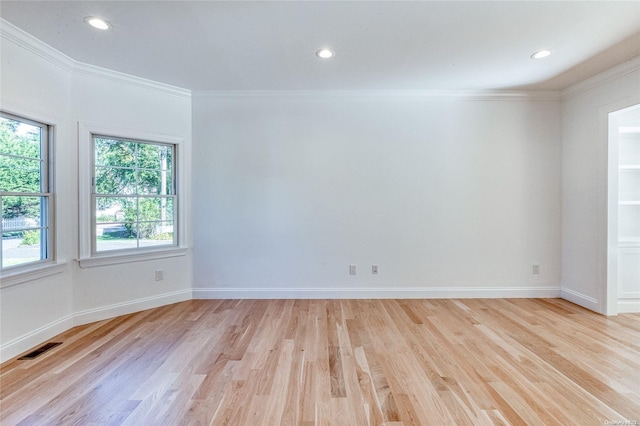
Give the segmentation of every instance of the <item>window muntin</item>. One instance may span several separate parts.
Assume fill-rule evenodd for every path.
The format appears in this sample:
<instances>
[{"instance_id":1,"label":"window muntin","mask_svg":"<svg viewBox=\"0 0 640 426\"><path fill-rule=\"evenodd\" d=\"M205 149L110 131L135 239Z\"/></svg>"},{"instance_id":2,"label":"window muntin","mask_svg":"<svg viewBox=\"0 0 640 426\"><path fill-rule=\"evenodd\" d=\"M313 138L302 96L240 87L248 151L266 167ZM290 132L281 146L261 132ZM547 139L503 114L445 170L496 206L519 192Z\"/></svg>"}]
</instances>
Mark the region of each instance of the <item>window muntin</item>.
<instances>
[{"instance_id":1,"label":"window muntin","mask_svg":"<svg viewBox=\"0 0 640 426\"><path fill-rule=\"evenodd\" d=\"M93 227L92 252L97 253L139 249L160 248L177 245L177 237L174 227L177 211L177 200L175 180L175 145L162 143L123 139L93 134L93 170L92 185Z\"/></svg>"},{"instance_id":2,"label":"window muntin","mask_svg":"<svg viewBox=\"0 0 640 426\"><path fill-rule=\"evenodd\" d=\"M50 129L48 125L5 113L0 113L0 205L2 212L0 227L1 240L0 263L2 270L17 270L34 264L53 260L52 217L51 213L52 197L50 178Z\"/></svg>"}]
</instances>

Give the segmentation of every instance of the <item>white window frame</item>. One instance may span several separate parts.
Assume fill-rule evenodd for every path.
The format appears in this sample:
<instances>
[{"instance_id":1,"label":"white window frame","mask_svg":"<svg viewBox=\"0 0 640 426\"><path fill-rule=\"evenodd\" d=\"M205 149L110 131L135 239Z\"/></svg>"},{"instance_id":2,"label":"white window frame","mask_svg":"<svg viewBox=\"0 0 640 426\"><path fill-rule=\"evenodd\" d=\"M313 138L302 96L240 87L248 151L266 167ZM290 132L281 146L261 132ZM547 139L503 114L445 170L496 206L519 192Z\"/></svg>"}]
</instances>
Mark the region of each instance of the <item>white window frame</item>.
<instances>
[{"instance_id":1,"label":"white window frame","mask_svg":"<svg viewBox=\"0 0 640 426\"><path fill-rule=\"evenodd\" d=\"M45 169L43 174L46 181L46 191L34 194L34 196L44 196L48 197L47 208L45 213L47 230L46 247L46 258L41 260L5 268L0 268L0 288L4 288L27 282L63 272L67 261L57 259L57 232L55 181L54 165L55 161L55 142L57 123L49 117L43 117L5 102L2 109L2 114L11 118L46 129L46 140L41 140L41 157Z\"/></svg>"},{"instance_id":2,"label":"white window frame","mask_svg":"<svg viewBox=\"0 0 640 426\"><path fill-rule=\"evenodd\" d=\"M184 162L184 152L185 145L182 138L171 136L109 126L78 122L79 144L79 219L80 223L79 236L79 261L81 268L93 267L187 255L187 249L184 193L185 189L183 176L186 169ZM144 247L122 250L98 252L94 252L94 241L95 237L94 220L93 188L92 181L94 170L94 136L106 136L110 138L172 145L174 149L174 161L176 209L176 219L174 223L174 231L177 236L175 245L165 245L157 247Z\"/></svg>"}]
</instances>

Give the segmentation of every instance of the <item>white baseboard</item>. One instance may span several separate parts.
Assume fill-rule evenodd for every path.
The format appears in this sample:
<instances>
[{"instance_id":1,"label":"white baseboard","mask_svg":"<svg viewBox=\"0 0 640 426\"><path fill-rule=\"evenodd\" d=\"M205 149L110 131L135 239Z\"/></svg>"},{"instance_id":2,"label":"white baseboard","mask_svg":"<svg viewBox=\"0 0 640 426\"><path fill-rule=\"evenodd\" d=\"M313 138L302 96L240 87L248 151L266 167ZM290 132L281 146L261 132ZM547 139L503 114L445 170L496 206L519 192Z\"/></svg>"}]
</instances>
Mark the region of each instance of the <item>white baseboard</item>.
<instances>
[{"instance_id":1,"label":"white baseboard","mask_svg":"<svg viewBox=\"0 0 640 426\"><path fill-rule=\"evenodd\" d=\"M191 289L158 295L83 311L67 316L10 341L0 346L0 363L19 355L37 346L59 334L77 326L114 317L192 299L192 293Z\"/></svg>"},{"instance_id":2,"label":"white baseboard","mask_svg":"<svg viewBox=\"0 0 640 426\"><path fill-rule=\"evenodd\" d=\"M19 355L24 352L39 345L55 336L68 330L74 326L73 317L70 315L43 326L24 335L10 341L0 346L0 363Z\"/></svg>"},{"instance_id":3,"label":"white baseboard","mask_svg":"<svg viewBox=\"0 0 640 426\"><path fill-rule=\"evenodd\" d=\"M392 299L415 298L435 299L442 298L555 298L560 297L560 287L487 287L483 288L467 287L461 287L455 288L443 287L420 288L414 287L396 287L392 288L315 288L303 289L281 288L196 288L192 290L194 299Z\"/></svg>"},{"instance_id":4,"label":"white baseboard","mask_svg":"<svg viewBox=\"0 0 640 426\"><path fill-rule=\"evenodd\" d=\"M600 304L598 300L591 297L563 287L560 293L560 297L566 300L593 311L600 313L602 313Z\"/></svg>"},{"instance_id":5,"label":"white baseboard","mask_svg":"<svg viewBox=\"0 0 640 426\"><path fill-rule=\"evenodd\" d=\"M192 299L192 289L187 289L174 292L162 294L111 305L78 312L73 315L74 322L74 326L82 325L144 310L184 301Z\"/></svg>"},{"instance_id":6,"label":"white baseboard","mask_svg":"<svg viewBox=\"0 0 640 426\"><path fill-rule=\"evenodd\" d=\"M429 298L435 299L442 298L552 298L561 297L586 307L591 308L569 298L578 293L561 291L559 287L486 287L482 288L468 287L451 288L447 287L416 288L411 287L396 287L392 288L359 288L355 289L335 288L311 288L307 289L275 288L206 288L188 289L95 308L78 312L55 321L8 342L0 346L0 363L10 359L73 327L118 316L192 299L354 299ZM632 309L631 303L624 309Z\"/></svg>"},{"instance_id":7,"label":"white baseboard","mask_svg":"<svg viewBox=\"0 0 640 426\"><path fill-rule=\"evenodd\" d=\"M640 313L640 299L630 299L626 300L624 299L620 300L619 298L617 308L618 306L618 313L622 314L623 313Z\"/></svg>"}]
</instances>

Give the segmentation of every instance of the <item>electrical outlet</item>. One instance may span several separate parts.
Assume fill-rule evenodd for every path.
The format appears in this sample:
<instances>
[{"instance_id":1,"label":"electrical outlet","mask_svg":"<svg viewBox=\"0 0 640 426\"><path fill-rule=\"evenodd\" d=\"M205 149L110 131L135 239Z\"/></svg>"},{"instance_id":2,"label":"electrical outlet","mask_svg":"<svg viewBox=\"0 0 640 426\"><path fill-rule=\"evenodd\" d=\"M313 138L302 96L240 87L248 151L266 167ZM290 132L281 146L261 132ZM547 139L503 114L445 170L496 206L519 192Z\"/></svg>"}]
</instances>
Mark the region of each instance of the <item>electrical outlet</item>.
<instances>
[{"instance_id":1,"label":"electrical outlet","mask_svg":"<svg viewBox=\"0 0 640 426\"><path fill-rule=\"evenodd\" d=\"M356 265L351 264L350 266L349 264L349 274L352 275L356 275Z\"/></svg>"},{"instance_id":2,"label":"electrical outlet","mask_svg":"<svg viewBox=\"0 0 640 426\"><path fill-rule=\"evenodd\" d=\"M373 274L378 274L378 265L372 265L371 272Z\"/></svg>"},{"instance_id":3,"label":"electrical outlet","mask_svg":"<svg viewBox=\"0 0 640 426\"><path fill-rule=\"evenodd\" d=\"M155 280L158 281L162 281L163 279L163 270L156 270L155 273Z\"/></svg>"},{"instance_id":4,"label":"electrical outlet","mask_svg":"<svg viewBox=\"0 0 640 426\"><path fill-rule=\"evenodd\" d=\"M532 267L532 274L540 274L540 265L538 264L533 264Z\"/></svg>"}]
</instances>

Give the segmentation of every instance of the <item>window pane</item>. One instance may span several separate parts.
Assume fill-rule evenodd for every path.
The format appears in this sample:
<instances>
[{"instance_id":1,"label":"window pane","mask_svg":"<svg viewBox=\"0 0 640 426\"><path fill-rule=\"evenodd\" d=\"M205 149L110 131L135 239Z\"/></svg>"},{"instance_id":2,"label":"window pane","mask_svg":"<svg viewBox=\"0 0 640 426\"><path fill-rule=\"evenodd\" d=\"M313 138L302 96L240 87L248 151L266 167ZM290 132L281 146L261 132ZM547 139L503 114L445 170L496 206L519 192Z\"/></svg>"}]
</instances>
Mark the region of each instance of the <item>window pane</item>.
<instances>
[{"instance_id":1,"label":"window pane","mask_svg":"<svg viewBox=\"0 0 640 426\"><path fill-rule=\"evenodd\" d=\"M105 138L95 138L95 161L96 165L125 167L134 168L136 164L135 158L136 144L132 142L122 141Z\"/></svg>"},{"instance_id":2,"label":"window pane","mask_svg":"<svg viewBox=\"0 0 640 426\"><path fill-rule=\"evenodd\" d=\"M164 221L173 219L173 199L169 198L139 198L139 216L138 220L141 222L148 221Z\"/></svg>"},{"instance_id":3,"label":"window pane","mask_svg":"<svg viewBox=\"0 0 640 426\"><path fill-rule=\"evenodd\" d=\"M168 152L172 150L169 146L145 144L142 143L138 145L138 162L137 167L141 168L159 170L167 170Z\"/></svg>"},{"instance_id":4,"label":"window pane","mask_svg":"<svg viewBox=\"0 0 640 426\"><path fill-rule=\"evenodd\" d=\"M169 147L167 151L167 157L166 166L166 170L170 171L173 170L173 147Z\"/></svg>"},{"instance_id":5,"label":"window pane","mask_svg":"<svg viewBox=\"0 0 640 426\"><path fill-rule=\"evenodd\" d=\"M161 201L161 220L166 221L166 220L170 220L170 221L174 220L174 199L172 198L163 198Z\"/></svg>"},{"instance_id":6,"label":"window pane","mask_svg":"<svg viewBox=\"0 0 640 426\"><path fill-rule=\"evenodd\" d=\"M167 221L162 222L140 223L140 229L144 228L148 230L153 230L148 235L140 238L139 245L142 247L147 247L165 245L170 245L174 244L173 237L174 239L173 222Z\"/></svg>"},{"instance_id":7,"label":"window pane","mask_svg":"<svg viewBox=\"0 0 640 426\"><path fill-rule=\"evenodd\" d=\"M166 173L165 190L164 194L174 195L174 190L173 179L172 181L173 176L171 171L167 171Z\"/></svg>"},{"instance_id":8,"label":"window pane","mask_svg":"<svg viewBox=\"0 0 640 426\"><path fill-rule=\"evenodd\" d=\"M104 197L96 196L96 216L99 217L103 215L110 215L120 217L115 221L122 221L121 217L124 213L124 209L132 204L136 204L136 197Z\"/></svg>"},{"instance_id":9,"label":"window pane","mask_svg":"<svg viewBox=\"0 0 640 426\"><path fill-rule=\"evenodd\" d=\"M41 128L36 126L4 117L0 117L0 154L6 154L23 157L39 159L41 155Z\"/></svg>"},{"instance_id":10,"label":"window pane","mask_svg":"<svg viewBox=\"0 0 640 426\"><path fill-rule=\"evenodd\" d=\"M137 170L138 185L139 184L138 188L139 194L161 194L162 184L164 183L166 189L166 171L144 170Z\"/></svg>"},{"instance_id":11,"label":"window pane","mask_svg":"<svg viewBox=\"0 0 640 426\"><path fill-rule=\"evenodd\" d=\"M124 219L124 212L118 208L105 208L107 209L97 211L96 222L98 224L122 223Z\"/></svg>"},{"instance_id":12,"label":"window pane","mask_svg":"<svg viewBox=\"0 0 640 426\"><path fill-rule=\"evenodd\" d=\"M137 220L137 197L96 197L96 251L102 251L117 250L137 247L137 242L135 236L131 233L132 226Z\"/></svg>"},{"instance_id":13,"label":"window pane","mask_svg":"<svg viewBox=\"0 0 640 426\"><path fill-rule=\"evenodd\" d=\"M46 203L46 197L16 196L2 196L2 218L3 232L13 231L22 229L33 228L41 227L41 214L43 205Z\"/></svg>"},{"instance_id":14,"label":"window pane","mask_svg":"<svg viewBox=\"0 0 640 426\"><path fill-rule=\"evenodd\" d=\"M0 190L4 191L25 192L41 192L40 170L41 164L40 160L36 160L12 157L0 155Z\"/></svg>"},{"instance_id":15,"label":"window pane","mask_svg":"<svg viewBox=\"0 0 640 426\"><path fill-rule=\"evenodd\" d=\"M19 232L5 232L2 236L2 268L9 267L42 260L41 253L41 235L47 232L43 230L38 229Z\"/></svg>"},{"instance_id":16,"label":"window pane","mask_svg":"<svg viewBox=\"0 0 640 426\"><path fill-rule=\"evenodd\" d=\"M96 251L106 251L133 248L137 248L137 240L125 223L103 223L96 225Z\"/></svg>"},{"instance_id":17,"label":"window pane","mask_svg":"<svg viewBox=\"0 0 640 426\"><path fill-rule=\"evenodd\" d=\"M95 212L96 250L103 251L159 245L174 245L173 219L174 215L173 157L174 146L168 145L119 140L107 137L94 137L96 166L94 171L96 198ZM115 195L118 197L106 197L99 194Z\"/></svg>"},{"instance_id":18,"label":"window pane","mask_svg":"<svg viewBox=\"0 0 640 426\"><path fill-rule=\"evenodd\" d=\"M45 176L48 150L42 148L49 144L48 133L48 126L38 123L32 124L25 120L0 113L0 191L5 192L34 193L31 195L22 196L12 195L0 195L2 230L1 248L2 252L2 268L23 265L52 258L48 245L49 227L48 219L49 214L48 203L49 197L41 194L49 192L48 181Z\"/></svg>"},{"instance_id":19,"label":"window pane","mask_svg":"<svg viewBox=\"0 0 640 426\"><path fill-rule=\"evenodd\" d=\"M172 195L173 187L171 172L166 171L137 170L138 188L138 194L145 195Z\"/></svg>"},{"instance_id":20,"label":"window pane","mask_svg":"<svg viewBox=\"0 0 640 426\"><path fill-rule=\"evenodd\" d=\"M96 182L96 193L101 194L135 194L137 191L136 186L135 173L135 169L129 169L105 167L96 167L95 184Z\"/></svg>"}]
</instances>

